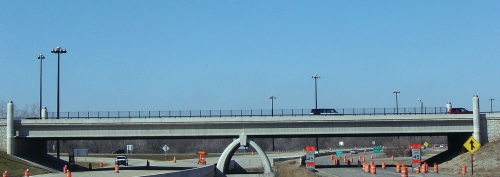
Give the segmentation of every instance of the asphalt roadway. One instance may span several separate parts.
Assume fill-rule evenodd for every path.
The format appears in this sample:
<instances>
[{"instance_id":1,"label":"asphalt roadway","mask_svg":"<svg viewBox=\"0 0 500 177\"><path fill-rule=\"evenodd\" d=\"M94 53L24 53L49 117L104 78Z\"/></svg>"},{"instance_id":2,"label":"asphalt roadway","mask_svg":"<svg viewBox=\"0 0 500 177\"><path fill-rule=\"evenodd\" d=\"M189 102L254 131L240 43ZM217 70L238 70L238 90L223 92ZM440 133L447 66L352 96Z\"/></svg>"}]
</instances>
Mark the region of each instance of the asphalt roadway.
<instances>
[{"instance_id":1,"label":"asphalt roadway","mask_svg":"<svg viewBox=\"0 0 500 177\"><path fill-rule=\"evenodd\" d=\"M400 173L396 173L396 168L393 164L397 162L401 162L405 164L411 164L411 157L396 157L393 162L391 158L384 157L386 155L374 155L372 160L371 157L374 152L368 152L365 154L361 151L357 154L353 154L354 163L349 166L343 162L343 157L340 161L340 166L334 166L330 156L315 157L315 159L317 166L314 173L321 177L379 177L400 177L403 175ZM419 177L423 176L428 177L443 177L456 176L456 174L437 173L433 173L432 163L428 170L430 173L417 173L413 172L411 166L408 167L408 177ZM363 172L363 168L356 165L360 155L365 157L366 162L374 161L376 165L376 174L367 173ZM382 169L381 164L382 160L383 161L391 165L387 165L386 169ZM436 149L435 153L437 154L445 150L443 149ZM422 161L428 158L433 156L422 156ZM350 153L344 153L349 159Z\"/></svg>"},{"instance_id":2,"label":"asphalt roadway","mask_svg":"<svg viewBox=\"0 0 500 177\"><path fill-rule=\"evenodd\" d=\"M115 173L114 164L114 158L99 158L89 157L85 158L79 157L76 161L81 162L85 161L90 162L103 162L114 166L105 166L99 169L98 164L93 164L93 170L89 171L84 171L72 172L72 177L100 177L104 176L115 177L132 177L159 174L177 171L204 166L204 165L197 164L197 159L178 160L175 164L173 161L159 161L149 160L150 168L146 168L146 160L142 159L129 159L129 166L120 166L119 173ZM383 158L379 155L375 155L373 160L377 165L377 174L364 173L361 167L357 167L357 160L359 155L365 156L366 160L370 162L370 157L374 152L367 152L365 155L361 150L358 154L353 154L353 158L356 163L349 166L341 161L340 166L335 166L334 167L329 155L315 158L317 166L315 172L318 176L325 177L372 177L376 176L385 177L400 177L402 173L395 173L395 166L388 165L385 170L381 168L381 161L384 161L390 164L392 160L384 156ZM431 177L444 177L455 176L452 174L432 173L432 167L429 168L430 173L418 174L410 173L411 169L409 166L409 177L418 177L422 176ZM298 157L306 154L302 152L286 152L281 154L273 153L267 154L269 158L280 157ZM61 168L61 172L41 175L36 175L33 177L65 177L68 175L62 172L62 166ZM246 159L261 158L257 155L251 156L248 152L246 155L233 156L233 159ZM409 164L411 161L411 157L397 157L395 161L402 162ZM210 158L207 158L207 165L215 164L218 160L218 157L214 157ZM422 156L423 160L432 156ZM61 157L61 159L69 159L66 157ZM349 153L343 153L349 157Z\"/></svg>"}]
</instances>

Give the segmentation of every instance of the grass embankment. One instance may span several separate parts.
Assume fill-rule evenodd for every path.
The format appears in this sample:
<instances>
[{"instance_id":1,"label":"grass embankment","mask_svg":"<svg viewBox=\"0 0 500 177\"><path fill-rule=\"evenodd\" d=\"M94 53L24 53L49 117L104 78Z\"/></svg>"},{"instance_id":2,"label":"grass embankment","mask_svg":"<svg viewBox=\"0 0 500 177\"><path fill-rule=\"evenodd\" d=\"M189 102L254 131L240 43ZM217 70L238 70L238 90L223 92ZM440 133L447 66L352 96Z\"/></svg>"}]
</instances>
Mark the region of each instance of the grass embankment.
<instances>
[{"instance_id":1,"label":"grass embankment","mask_svg":"<svg viewBox=\"0 0 500 177\"><path fill-rule=\"evenodd\" d=\"M30 176L33 175L37 175L51 173L50 171L34 166L18 159L6 154L6 152L0 151L0 171L2 172L7 171L9 177L23 177L26 169L29 169Z\"/></svg>"}]
</instances>

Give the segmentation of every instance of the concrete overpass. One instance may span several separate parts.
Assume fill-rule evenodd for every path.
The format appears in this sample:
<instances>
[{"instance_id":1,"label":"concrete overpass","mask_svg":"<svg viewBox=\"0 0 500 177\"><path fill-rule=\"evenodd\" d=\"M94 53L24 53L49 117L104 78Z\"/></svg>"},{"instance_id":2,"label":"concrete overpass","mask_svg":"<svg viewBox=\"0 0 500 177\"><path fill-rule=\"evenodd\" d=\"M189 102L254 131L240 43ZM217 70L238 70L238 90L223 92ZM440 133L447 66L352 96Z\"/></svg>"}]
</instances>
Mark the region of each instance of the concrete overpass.
<instances>
[{"instance_id":1,"label":"concrete overpass","mask_svg":"<svg viewBox=\"0 0 500 177\"><path fill-rule=\"evenodd\" d=\"M273 117L263 116L241 117L178 118L132 118L110 119L47 119L43 120L31 119L13 120L9 105L7 120L0 120L0 129L5 130L2 137L6 137L2 144L9 154L22 156L27 155L46 154L46 140L116 139L173 138L238 138L226 148L218 163L218 169L222 172L226 172L228 162L237 148L241 145L254 147L259 153L266 172L270 172L269 160L263 151L253 142L248 139L266 137L305 137L388 136L431 136L444 135L448 137L450 147L460 148L467 138L474 134L481 143L487 143L489 136L495 137L499 136L500 114L479 114L478 102L474 109L474 114L443 114L421 115L380 115L348 116L293 116Z\"/></svg>"}]
</instances>

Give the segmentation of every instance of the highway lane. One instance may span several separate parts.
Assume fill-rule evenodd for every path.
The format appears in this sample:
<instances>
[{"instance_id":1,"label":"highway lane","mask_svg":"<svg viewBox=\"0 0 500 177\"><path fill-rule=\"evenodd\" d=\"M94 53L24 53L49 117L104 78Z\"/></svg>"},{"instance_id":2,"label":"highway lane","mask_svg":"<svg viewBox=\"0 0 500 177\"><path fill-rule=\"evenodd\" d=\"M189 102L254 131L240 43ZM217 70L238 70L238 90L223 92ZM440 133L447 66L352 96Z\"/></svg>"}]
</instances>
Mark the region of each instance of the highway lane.
<instances>
[{"instance_id":1,"label":"highway lane","mask_svg":"<svg viewBox=\"0 0 500 177\"><path fill-rule=\"evenodd\" d=\"M396 173L396 167L391 165L399 162L406 164L411 164L411 157L396 157L393 162L392 159L388 157L384 154L375 154L371 151L368 151L366 154L361 151L357 154L352 154L354 162L349 166L343 162L343 156L339 162L340 162L339 166L333 166L333 161L330 156L326 156L316 157L315 159L317 166L315 173L319 176L324 177L365 177L369 176L392 177L401 177L401 173ZM357 164L358 159L363 159L359 157L365 157L366 162L374 161L377 166L376 171L377 174L364 173L362 167L358 167ZM419 176L434 177L454 176L453 174L433 173L432 165L429 169L430 173L420 174L416 174L411 172L411 165L408 169L409 173L408 176L413 177ZM435 150L426 150L428 155L422 156L422 160L432 157L432 156L444 151L446 149L437 149ZM389 164L385 170L381 168L381 162L383 161ZM351 157L348 151L344 151L344 156L345 154L348 160ZM373 154L373 159L370 158ZM362 160L360 160L362 165Z\"/></svg>"}]
</instances>

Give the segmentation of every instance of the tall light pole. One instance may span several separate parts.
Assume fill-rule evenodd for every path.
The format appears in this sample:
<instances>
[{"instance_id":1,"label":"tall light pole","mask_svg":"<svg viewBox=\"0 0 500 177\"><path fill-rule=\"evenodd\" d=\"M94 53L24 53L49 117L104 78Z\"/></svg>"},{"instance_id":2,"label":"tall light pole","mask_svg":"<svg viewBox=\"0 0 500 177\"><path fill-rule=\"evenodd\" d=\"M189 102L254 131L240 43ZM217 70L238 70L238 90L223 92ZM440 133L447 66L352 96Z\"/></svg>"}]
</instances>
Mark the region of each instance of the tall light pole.
<instances>
[{"instance_id":1,"label":"tall light pole","mask_svg":"<svg viewBox=\"0 0 500 177\"><path fill-rule=\"evenodd\" d=\"M39 107L40 119L42 118L41 115L42 117L42 112L41 114L42 108L42 60L46 58L44 56L43 54L40 54L39 53L38 58L40 61L40 96L39 100L40 98Z\"/></svg>"},{"instance_id":2,"label":"tall light pole","mask_svg":"<svg viewBox=\"0 0 500 177\"><path fill-rule=\"evenodd\" d=\"M423 101L420 99L417 100L420 102L420 113L423 114Z\"/></svg>"},{"instance_id":3,"label":"tall light pole","mask_svg":"<svg viewBox=\"0 0 500 177\"><path fill-rule=\"evenodd\" d=\"M317 79L321 77L315 74L314 76L311 76L311 79L312 77L315 81L315 109L319 108L317 106Z\"/></svg>"},{"instance_id":4,"label":"tall light pole","mask_svg":"<svg viewBox=\"0 0 500 177\"><path fill-rule=\"evenodd\" d=\"M494 99L493 98L489 98L490 102L490 113L492 113L492 102Z\"/></svg>"},{"instance_id":5,"label":"tall light pole","mask_svg":"<svg viewBox=\"0 0 500 177\"><path fill-rule=\"evenodd\" d=\"M57 77L57 91L56 100L57 98L56 108L57 110L56 119L59 119L60 110L59 107L59 103L60 85L59 87L60 81L60 55L61 53L65 53L67 52L66 49L63 49L59 47L54 48L56 49L53 48L51 52L52 53L57 53L58 57Z\"/></svg>"},{"instance_id":6,"label":"tall light pole","mask_svg":"<svg viewBox=\"0 0 500 177\"><path fill-rule=\"evenodd\" d=\"M396 94L396 114L398 114L398 97L397 96L399 92L400 94L400 91L399 90L396 90L392 92Z\"/></svg>"},{"instance_id":7,"label":"tall light pole","mask_svg":"<svg viewBox=\"0 0 500 177\"><path fill-rule=\"evenodd\" d=\"M273 116L274 110L273 112L274 108L274 99L277 99L275 98L277 97L272 95L268 98L272 100L272 110L271 114L272 112L272 118Z\"/></svg>"}]
</instances>

